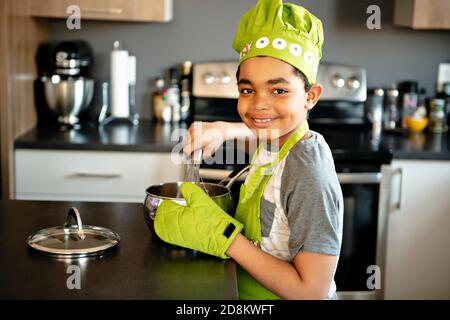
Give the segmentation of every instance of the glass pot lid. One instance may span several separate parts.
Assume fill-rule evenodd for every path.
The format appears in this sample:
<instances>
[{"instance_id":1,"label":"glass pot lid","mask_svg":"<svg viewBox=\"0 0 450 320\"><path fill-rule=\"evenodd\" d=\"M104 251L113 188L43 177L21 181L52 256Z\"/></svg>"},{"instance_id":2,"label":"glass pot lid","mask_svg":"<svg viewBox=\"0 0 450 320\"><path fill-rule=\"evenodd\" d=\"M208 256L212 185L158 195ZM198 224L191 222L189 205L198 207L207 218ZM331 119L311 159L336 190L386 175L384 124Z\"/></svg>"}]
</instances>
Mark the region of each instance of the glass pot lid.
<instances>
[{"instance_id":1,"label":"glass pot lid","mask_svg":"<svg viewBox=\"0 0 450 320\"><path fill-rule=\"evenodd\" d=\"M97 226L83 225L81 219L80 214L77 208L73 207L69 209L66 221L63 225L40 230L30 235L27 239L27 243L30 247L43 253L64 257L81 257L85 256L98 255L118 244L120 240L120 236L115 232L109 229ZM72 220L77 224L71 224Z\"/></svg>"}]
</instances>

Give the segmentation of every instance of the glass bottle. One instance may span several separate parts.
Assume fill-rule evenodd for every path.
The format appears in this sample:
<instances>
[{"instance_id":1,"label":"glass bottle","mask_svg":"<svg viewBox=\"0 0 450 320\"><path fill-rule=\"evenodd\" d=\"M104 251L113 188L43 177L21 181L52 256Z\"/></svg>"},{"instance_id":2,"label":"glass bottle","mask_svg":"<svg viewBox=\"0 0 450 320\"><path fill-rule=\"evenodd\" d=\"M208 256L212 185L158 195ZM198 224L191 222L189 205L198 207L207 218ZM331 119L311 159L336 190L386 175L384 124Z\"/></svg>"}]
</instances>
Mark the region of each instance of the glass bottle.
<instances>
[{"instance_id":1,"label":"glass bottle","mask_svg":"<svg viewBox=\"0 0 450 320\"><path fill-rule=\"evenodd\" d=\"M164 79L162 76L158 76L155 80L155 84L156 90L153 92L152 97L152 107L153 117L156 121L163 122L170 121L171 119L171 113L167 114L168 113L164 111L164 107L163 94L165 83ZM169 117L167 121L166 117L169 116Z\"/></svg>"},{"instance_id":2,"label":"glass bottle","mask_svg":"<svg viewBox=\"0 0 450 320\"><path fill-rule=\"evenodd\" d=\"M372 134L374 137L381 135L382 126L383 108L383 104L384 90L381 88L376 88L372 89L369 89L366 104L367 121L371 124Z\"/></svg>"},{"instance_id":3,"label":"glass bottle","mask_svg":"<svg viewBox=\"0 0 450 320\"><path fill-rule=\"evenodd\" d=\"M399 93L395 85L394 85L387 89L386 92L385 117L384 118L384 130L392 130L396 129L400 116L399 117L398 104L398 99Z\"/></svg>"},{"instance_id":4,"label":"glass bottle","mask_svg":"<svg viewBox=\"0 0 450 320\"><path fill-rule=\"evenodd\" d=\"M180 101L180 91L178 81L178 72L177 68L170 68L170 80L169 85L166 89L164 94L165 96L165 103L169 105L171 109L172 122L176 123L180 121L181 117L180 110L181 112Z\"/></svg>"},{"instance_id":5,"label":"glass bottle","mask_svg":"<svg viewBox=\"0 0 450 320\"><path fill-rule=\"evenodd\" d=\"M182 121L186 121L190 117L191 109L191 77L192 61L185 61L182 66L182 74L180 84L181 82L181 95L180 116Z\"/></svg>"}]
</instances>

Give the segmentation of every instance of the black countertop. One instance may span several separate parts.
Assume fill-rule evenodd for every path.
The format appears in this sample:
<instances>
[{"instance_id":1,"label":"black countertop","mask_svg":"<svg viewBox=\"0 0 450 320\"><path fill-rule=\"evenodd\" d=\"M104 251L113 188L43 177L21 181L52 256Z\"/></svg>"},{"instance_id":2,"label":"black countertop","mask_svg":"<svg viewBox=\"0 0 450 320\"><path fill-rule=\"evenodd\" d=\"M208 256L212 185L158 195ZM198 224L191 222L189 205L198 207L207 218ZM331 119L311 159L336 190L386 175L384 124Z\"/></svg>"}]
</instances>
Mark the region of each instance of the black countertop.
<instances>
[{"instance_id":1,"label":"black countertop","mask_svg":"<svg viewBox=\"0 0 450 320\"><path fill-rule=\"evenodd\" d=\"M415 133L401 131L399 132L387 133L382 136L382 141L385 146L391 150L395 159L422 160L450 160L450 133L448 132L437 134L429 132Z\"/></svg>"},{"instance_id":2,"label":"black countertop","mask_svg":"<svg viewBox=\"0 0 450 320\"><path fill-rule=\"evenodd\" d=\"M234 261L230 260L223 260L188 250L171 248L152 238L143 216L142 204L62 202L51 202L0 200L0 299L238 299ZM121 240L118 246L101 258L92 257L73 260L58 260L38 253L26 246L26 240L29 235L43 228L62 225L66 219L67 211L72 205L78 207L84 224L96 225L109 228L120 234ZM81 280L81 289L68 290L67 281L74 271L67 273L69 265L76 265L80 268Z\"/></svg>"},{"instance_id":3,"label":"black countertop","mask_svg":"<svg viewBox=\"0 0 450 320\"><path fill-rule=\"evenodd\" d=\"M317 129L324 137L332 150L334 159L346 158L368 160L372 158L384 159L383 163L388 163L392 158L396 159L423 160L450 160L450 142L449 133L435 134L428 132L418 133L414 133L402 130L390 132L383 132L379 138L374 140L369 130L335 129Z\"/></svg>"},{"instance_id":4,"label":"black countertop","mask_svg":"<svg viewBox=\"0 0 450 320\"><path fill-rule=\"evenodd\" d=\"M24 134L15 141L15 148L38 149L84 150L121 151L150 152L170 152L173 148L180 140L183 132L187 127L185 123L177 124L164 124L141 120L137 126L133 126L130 122L115 122L102 127L89 123L81 126L81 128L76 130L65 127L43 127L37 126Z\"/></svg>"},{"instance_id":5,"label":"black countertop","mask_svg":"<svg viewBox=\"0 0 450 320\"><path fill-rule=\"evenodd\" d=\"M80 130L63 130L59 128L51 128L35 127L20 137L15 142L15 148L38 149L92 150L113 151L158 152L170 152L180 140L182 129L186 129L188 125L161 124L143 120L136 126L126 123L113 123L102 128L95 125L84 125ZM372 140L369 130L359 129L344 129L316 128L310 127L323 134L331 149L336 160L357 158L362 160L379 159L389 162L392 158L403 159L450 160L450 141L448 132L441 134L434 134L427 132L419 134L414 134L402 131L391 133L383 133L379 141Z\"/></svg>"}]
</instances>

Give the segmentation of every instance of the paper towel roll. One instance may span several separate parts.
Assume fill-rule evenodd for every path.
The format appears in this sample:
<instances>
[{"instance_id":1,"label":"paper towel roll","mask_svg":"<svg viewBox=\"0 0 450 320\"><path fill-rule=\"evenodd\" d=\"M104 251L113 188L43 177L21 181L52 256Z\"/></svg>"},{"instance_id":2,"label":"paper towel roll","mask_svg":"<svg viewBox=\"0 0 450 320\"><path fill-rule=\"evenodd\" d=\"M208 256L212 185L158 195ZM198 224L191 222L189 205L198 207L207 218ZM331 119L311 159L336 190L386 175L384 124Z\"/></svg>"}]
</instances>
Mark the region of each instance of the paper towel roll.
<instances>
[{"instance_id":1,"label":"paper towel roll","mask_svg":"<svg viewBox=\"0 0 450 320\"><path fill-rule=\"evenodd\" d=\"M117 117L128 117L130 113L129 106L129 72L128 74L129 58L128 51L124 50L118 50L116 47L111 53L110 59L111 65L110 64L111 76L111 100L111 108L110 112L112 116Z\"/></svg>"}]
</instances>

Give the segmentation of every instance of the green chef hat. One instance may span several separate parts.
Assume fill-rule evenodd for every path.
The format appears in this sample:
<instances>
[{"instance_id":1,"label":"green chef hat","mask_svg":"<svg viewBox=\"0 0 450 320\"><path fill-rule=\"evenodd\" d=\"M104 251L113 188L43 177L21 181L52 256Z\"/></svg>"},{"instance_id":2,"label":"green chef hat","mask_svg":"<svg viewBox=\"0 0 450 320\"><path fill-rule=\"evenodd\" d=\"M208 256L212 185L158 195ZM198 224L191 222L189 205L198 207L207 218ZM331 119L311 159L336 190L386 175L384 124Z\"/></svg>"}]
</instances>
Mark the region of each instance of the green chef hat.
<instances>
[{"instance_id":1,"label":"green chef hat","mask_svg":"<svg viewBox=\"0 0 450 320\"><path fill-rule=\"evenodd\" d=\"M304 73L311 84L315 83L319 62L322 56L323 31L321 22L318 18L302 7L294 4L283 4L282 0L259 0L255 7L246 13L241 19L232 46L240 55L240 63L249 58L257 56L268 56L277 58L290 64Z\"/></svg>"}]
</instances>

